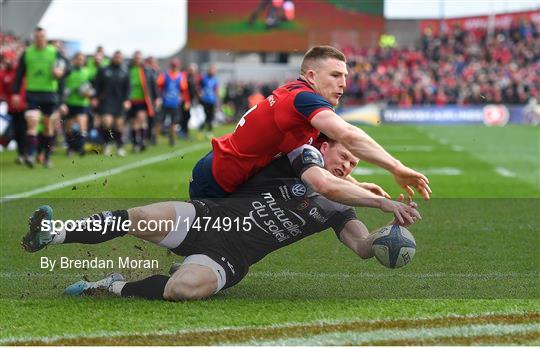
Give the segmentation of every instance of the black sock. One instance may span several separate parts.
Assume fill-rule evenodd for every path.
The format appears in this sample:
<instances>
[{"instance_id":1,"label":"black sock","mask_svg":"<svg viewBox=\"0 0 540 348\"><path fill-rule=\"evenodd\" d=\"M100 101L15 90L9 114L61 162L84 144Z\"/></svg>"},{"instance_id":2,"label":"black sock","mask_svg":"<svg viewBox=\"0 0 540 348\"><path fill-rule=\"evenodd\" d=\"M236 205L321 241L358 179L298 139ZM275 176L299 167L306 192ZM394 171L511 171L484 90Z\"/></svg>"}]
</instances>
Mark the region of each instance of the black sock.
<instances>
[{"instance_id":1,"label":"black sock","mask_svg":"<svg viewBox=\"0 0 540 348\"><path fill-rule=\"evenodd\" d=\"M53 137L51 136L43 136L43 149L46 161L47 160L48 160L52 151L53 143Z\"/></svg>"},{"instance_id":2,"label":"black sock","mask_svg":"<svg viewBox=\"0 0 540 348\"><path fill-rule=\"evenodd\" d=\"M122 133L120 130L116 129L114 131L114 137L116 141L116 144L118 149L122 148L123 144Z\"/></svg>"},{"instance_id":3,"label":"black sock","mask_svg":"<svg viewBox=\"0 0 540 348\"><path fill-rule=\"evenodd\" d=\"M138 145L138 130L136 130L132 128L131 131L131 138L133 146L134 146Z\"/></svg>"},{"instance_id":4,"label":"black sock","mask_svg":"<svg viewBox=\"0 0 540 348\"><path fill-rule=\"evenodd\" d=\"M35 135L26 135L26 154L29 156L34 156L36 152L38 144L38 137Z\"/></svg>"},{"instance_id":5,"label":"black sock","mask_svg":"<svg viewBox=\"0 0 540 348\"><path fill-rule=\"evenodd\" d=\"M116 211L105 211L98 214L95 214L87 218L78 221L82 221L81 226L72 231L66 231L66 235L63 243L72 243L95 244L100 243L119 237L123 236L129 231L122 228L125 221L130 219L129 218L127 210L118 210Z\"/></svg>"},{"instance_id":6,"label":"black sock","mask_svg":"<svg viewBox=\"0 0 540 348\"><path fill-rule=\"evenodd\" d=\"M164 299L163 295L165 287L170 277L163 275L154 275L139 281L129 282L125 284L121 291L121 297L140 297L148 299Z\"/></svg>"}]
</instances>

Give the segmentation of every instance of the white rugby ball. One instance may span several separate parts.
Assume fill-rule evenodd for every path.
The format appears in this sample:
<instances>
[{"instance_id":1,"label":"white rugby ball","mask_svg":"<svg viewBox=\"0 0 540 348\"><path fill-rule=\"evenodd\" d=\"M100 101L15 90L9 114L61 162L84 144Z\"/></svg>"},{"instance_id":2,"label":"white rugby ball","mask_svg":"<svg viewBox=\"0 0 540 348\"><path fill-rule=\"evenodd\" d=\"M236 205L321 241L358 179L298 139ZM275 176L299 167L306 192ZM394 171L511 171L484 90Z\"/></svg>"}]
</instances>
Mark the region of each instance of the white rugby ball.
<instances>
[{"instance_id":1,"label":"white rugby ball","mask_svg":"<svg viewBox=\"0 0 540 348\"><path fill-rule=\"evenodd\" d=\"M397 225L390 225L382 228L374 233L377 235L373 241L372 249L378 261L383 265L389 268L399 268L404 266L410 262L415 255L416 247L416 243L412 234L404 227Z\"/></svg>"}]
</instances>

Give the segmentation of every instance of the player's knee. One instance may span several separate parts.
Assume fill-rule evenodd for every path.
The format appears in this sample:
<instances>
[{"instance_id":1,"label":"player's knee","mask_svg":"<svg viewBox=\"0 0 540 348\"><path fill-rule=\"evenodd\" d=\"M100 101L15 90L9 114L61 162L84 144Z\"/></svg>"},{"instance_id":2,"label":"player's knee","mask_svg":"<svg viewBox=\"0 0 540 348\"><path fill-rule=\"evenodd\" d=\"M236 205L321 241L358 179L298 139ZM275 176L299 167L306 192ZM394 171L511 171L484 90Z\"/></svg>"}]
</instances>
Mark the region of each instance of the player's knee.
<instances>
[{"instance_id":1,"label":"player's knee","mask_svg":"<svg viewBox=\"0 0 540 348\"><path fill-rule=\"evenodd\" d=\"M213 292L209 288L208 284L201 280L195 272L188 271L184 271L181 275L170 279L165 288L164 296L166 299L175 301L182 300L192 300L205 298L210 296Z\"/></svg>"}]
</instances>

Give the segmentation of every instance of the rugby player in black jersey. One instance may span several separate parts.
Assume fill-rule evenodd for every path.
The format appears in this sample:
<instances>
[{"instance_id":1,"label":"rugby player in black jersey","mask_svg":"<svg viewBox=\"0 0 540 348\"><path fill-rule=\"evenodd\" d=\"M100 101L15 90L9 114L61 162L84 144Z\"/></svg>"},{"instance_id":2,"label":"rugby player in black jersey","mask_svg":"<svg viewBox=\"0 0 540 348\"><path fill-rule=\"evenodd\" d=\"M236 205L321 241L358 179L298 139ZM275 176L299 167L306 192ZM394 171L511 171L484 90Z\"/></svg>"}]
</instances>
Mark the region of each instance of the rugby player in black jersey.
<instances>
[{"instance_id":1,"label":"rugby player in black jersey","mask_svg":"<svg viewBox=\"0 0 540 348\"><path fill-rule=\"evenodd\" d=\"M394 215L394 223L408 226L421 218L415 203L402 204L403 196L395 201L382 197L340 178L350 174L359 161L344 146L332 141L322 143L319 150L309 145L304 145L273 162L227 198L193 200L189 202L163 202L126 210L106 211L78 221L78 229L73 231L60 230L53 233L42 222L52 220L52 208L41 206L30 219L30 230L21 242L27 251L33 252L53 244L78 243L95 244L128 234L160 245L186 258L171 276L153 275L142 280L128 282L117 272L97 282L82 280L67 287L65 293L75 295L105 289L120 296L172 300L199 299L208 297L241 281L251 266L273 251L298 241L310 235L332 228L339 240L365 260L373 256L371 247L373 236L358 218L352 206L373 207ZM146 229L140 222L156 221L157 229ZM126 227L124 221L129 221L131 227Z\"/></svg>"}]
</instances>

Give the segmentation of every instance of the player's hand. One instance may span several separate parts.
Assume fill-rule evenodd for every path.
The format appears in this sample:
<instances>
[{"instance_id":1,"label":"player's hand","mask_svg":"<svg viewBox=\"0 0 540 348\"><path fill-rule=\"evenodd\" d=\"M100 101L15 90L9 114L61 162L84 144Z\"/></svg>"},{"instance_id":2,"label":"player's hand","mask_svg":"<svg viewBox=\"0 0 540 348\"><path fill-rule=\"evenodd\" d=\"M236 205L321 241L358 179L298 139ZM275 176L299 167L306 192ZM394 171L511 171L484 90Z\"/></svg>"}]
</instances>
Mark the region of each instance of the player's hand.
<instances>
[{"instance_id":1,"label":"player's hand","mask_svg":"<svg viewBox=\"0 0 540 348\"><path fill-rule=\"evenodd\" d=\"M65 72L64 68L58 67L54 68L53 67L52 74L55 79L59 79L62 78Z\"/></svg>"},{"instance_id":2,"label":"player's hand","mask_svg":"<svg viewBox=\"0 0 540 348\"><path fill-rule=\"evenodd\" d=\"M21 105L21 98L19 94L13 94L11 98L12 107L15 109L19 109Z\"/></svg>"},{"instance_id":3,"label":"player's hand","mask_svg":"<svg viewBox=\"0 0 540 348\"><path fill-rule=\"evenodd\" d=\"M395 218L394 223L406 227L421 219L421 215L417 210L415 206L407 204L397 201L389 200L391 199L382 198L380 204L380 209L384 212L393 213ZM403 195L402 194L398 200L403 200Z\"/></svg>"},{"instance_id":4,"label":"player's hand","mask_svg":"<svg viewBox=\"0 0 540 348\"><path fill-rule=\"evenodd\" d=\"M61 106L60 104L59 110L60 114L64 116L66 116L68 114L69 110L66 104L62 104Z\"/></svg>"},{"instance_id":5,"label":"player's hand","mask_svg":"<svg viewBox=\"0 0 540 348\"><path fill-rule=\"evenodd\" d=\"M379 196L390 199L392 197L378 185L373 183L367 183L361 182L363 183L358 183L359 186Z\"/></svg>"},{"instance_id":6,"label":"player's hand","mask_svg":"<svg viewBox=\"0 0 540 348\"><path fill-rule=\"evenodd\" d=\"M407 167L403 165L399 165L397 169L392 172L396 181L406 192L409 197L411 197L414 195L413 186L419 194L426 200L429 200L432 191L429 186L429 181L426 176L421 173Z\"/></svg>"},{"instance_id":7,"label":"player's hand","mask_svg":"<svg viewBox=\"0 0 540 348\"><path fill-rule=\"evenodd\" d=\"M155 105L158 110L162 105L162 100L161 98L157 98L155 101Z\"/></svg>"},{"instance_id":8,"label":"player's hand","mask_svg":"<svg viewBox=\"0 0 540 348\"><path fill-rule=\"evenodd\" d=\"M94 109L95 108L98 106L98 99L96 98L92 98L91 101L91 105Z\"/></svg>"},{"instance_id":9,"label":"player's hand","mask_svg":"<svg viewBox=\"0 0 540 348\"><path fill-rule=\"evenodd\" d=\"M191 105L191 103L189 102L185 102L183 106L184 110L187 111L190 109Z\"/></svg>"},{"instance_id":10,"label":"player's hand","mask_svg":"<svg viewBox=\"0 0 540 348\"><path fill-rule=\"evenodd\" d=\"M126 111L130 109L131 107L131 102L129 100L125 100L127 101L124 101L123 106Z\"/></svg>"}]
</instances>

